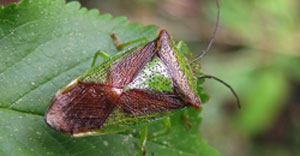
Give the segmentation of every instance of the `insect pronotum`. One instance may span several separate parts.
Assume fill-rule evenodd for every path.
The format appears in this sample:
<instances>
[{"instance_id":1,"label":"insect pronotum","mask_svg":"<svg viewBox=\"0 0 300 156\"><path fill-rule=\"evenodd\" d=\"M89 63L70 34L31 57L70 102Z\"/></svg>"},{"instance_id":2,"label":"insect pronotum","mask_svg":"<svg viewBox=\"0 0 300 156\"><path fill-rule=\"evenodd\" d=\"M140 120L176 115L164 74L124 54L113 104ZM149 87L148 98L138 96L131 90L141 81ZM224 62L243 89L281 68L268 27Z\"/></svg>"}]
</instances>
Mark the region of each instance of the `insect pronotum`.
<instances>
[{"instance_id":1,"label":"insect pronotum","mask_svg":"<svg viewBox=\"0 0 300 156\"><path fill-rule=\"evenodd\" d=\"M199 74L198 61L209 49L214 39L219 23L219 2L217 1L218 10L216 27L211 40L207 49L203 51L195 60L190 59L191 54L183 42L175 42L166 30L161 30L158 37L154 40L140 46L124 50L112 56L108 56L106 53L98 51L95 55L91 68L56 93L46 113L45 118L47 124L54 129L71 135L76 137L120 132L132 128L141 127L141 153L146 150L144 148L147 138L147 130L145 125L154 120L163 119L167 129L170 128L170 121L168 116L179 110L191 106L197 109L201 108L201 101L199 95L204 93L197 93L196 87L198 77L215 79L229 87L235 96L236 94L229 85L215 77L206 75ZM112 37L119 49L131 43L135 43L144 40L140 39L127 43L119 44L116 35L112 33ZM102 56L105 60L96 66L95 63L97 56ZM149 137L151 139L161 135L166 134L168 130Z\"/></svg>"}]
</instances>

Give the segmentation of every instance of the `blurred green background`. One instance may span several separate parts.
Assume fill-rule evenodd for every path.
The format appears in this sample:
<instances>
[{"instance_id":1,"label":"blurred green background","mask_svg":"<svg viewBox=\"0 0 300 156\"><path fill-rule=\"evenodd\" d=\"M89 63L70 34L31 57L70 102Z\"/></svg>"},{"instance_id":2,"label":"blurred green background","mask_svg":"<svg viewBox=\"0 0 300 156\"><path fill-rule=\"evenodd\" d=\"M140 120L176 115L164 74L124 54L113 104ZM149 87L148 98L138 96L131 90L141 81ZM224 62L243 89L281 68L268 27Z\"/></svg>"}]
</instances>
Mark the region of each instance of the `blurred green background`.
<instances>
[{"instance_id":1,"label":"blurred green background","mask_svg":"<svg viewBox=\"0 0 300 156\"><path fill-rule=\"evenodd\" d=\"M211 80L205 82L206 91L210 94L211 98L204 106L202 112L203 119L200 129L203 136L208 143L223 154L232 156L251 155L269 155L276 156L299 155L300 151L300 45L300 0L225 0L221 0L221 14L220 27L211 51L201 61L202 69L204 73L216 76L231 84L241 98L242 109L238 110L235 104L235 99L228 89L216 82ZM137 22L146 25L154 24L169 31L176 40L184 40L195 55L199 54L207 45L214 29L216 14L215 0L79 0L83 7L99 9L101 13L110 13L114 16L127 16L131 22ZM1 1L3 5L12 1Z\"/></svg>"},{"instance_id":2,"label":"blurred green background","mask_svg":"<svg viewBox=\"0 0 300 156\"><path fill-rule=\"evenodd\" d=\"M238 110L235 104L235 99L228 89L216 82L208 79L205 84L206 90L211 96L209 102L205 104L202 112L203 120L200 129L202 134L209 144L225 155L235 156L248 155L271 155L275 156L300 155L300 42L300 1L296 0L245 0L241 1L233 0L220 0L221 6L221 25L211 51L201 61L203 71L208 74L214 75L231 84L241 98L242 109ZM97 0L80 0L81 4L89 9L94 8L98 9L103 13L110 13L114 16L127 16L131 22L137 22L146 25L154 24L169 31L176 40L182 40L186 41L192 52L196 55L206 48L214 28L216 16L215 0Z\"/></svg>"}]
</instances>

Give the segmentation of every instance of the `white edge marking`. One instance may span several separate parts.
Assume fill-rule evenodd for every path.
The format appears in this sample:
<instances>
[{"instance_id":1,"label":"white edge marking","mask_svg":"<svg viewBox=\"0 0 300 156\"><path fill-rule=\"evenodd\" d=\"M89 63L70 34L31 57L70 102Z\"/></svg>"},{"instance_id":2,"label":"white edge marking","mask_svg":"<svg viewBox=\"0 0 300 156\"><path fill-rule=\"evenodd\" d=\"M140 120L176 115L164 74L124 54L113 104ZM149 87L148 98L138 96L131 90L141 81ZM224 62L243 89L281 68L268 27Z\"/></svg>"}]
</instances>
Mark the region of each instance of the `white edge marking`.
<instances>
[{"instance_id":1,"label":"white edge marking","mask_svg":"<svg viewBox=\"0 0 300 156\"><path fill-rule=\"evenodd\" d=\"M86 132L74 134L71 136L75 137L78 137L91 136L99 134L99 132L95 131L88 131L90 132Z\"/></svg>"},{"instance_id":2,"label":"white edge marking","mask_svg":"<svg viewBox=\"0 0 300 156\"><path fill-rule=\"evenodd\" d=\"M61 94L61 92L70 87L75 85L76 83L77 85L78 79L79 78L77 78L73 80L67 85L58 91L56 92L55 96Z\"/></svg>"}]
</instances>

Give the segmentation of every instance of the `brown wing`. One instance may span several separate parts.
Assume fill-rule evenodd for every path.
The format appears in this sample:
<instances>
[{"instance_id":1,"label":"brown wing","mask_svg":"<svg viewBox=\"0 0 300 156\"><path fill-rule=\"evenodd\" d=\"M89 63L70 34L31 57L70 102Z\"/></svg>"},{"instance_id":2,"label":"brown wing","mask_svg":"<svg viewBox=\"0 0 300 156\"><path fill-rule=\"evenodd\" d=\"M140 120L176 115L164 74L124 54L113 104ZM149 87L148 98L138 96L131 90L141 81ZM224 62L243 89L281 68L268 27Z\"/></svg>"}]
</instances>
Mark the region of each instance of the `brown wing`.
<instances>
[{"instance_id":1,"label":"brown wing","mask_svg":"<svg viewBox=\"0 0 300 156\"><path fill-rule=\"evenodd\" d=\"M74 134L88 131L92 129L99 129L103 124L109 115L112 111L115 105L111 104L110 99L113 95L109 91L111 87L105 85L92 83L87 83L79 82L75 86L60 93L55 96L52 103L48 109L46 116L46 122L53 128L60 131L71 134Z\"/></svg>"},{"instance_id":2,"label":"brown wing","mask_svg":"<svg viewBox=\"0 0 300 156\"><path fill-rule=\"evenodd\" d=\"M121 61L117 62L111 67L110 72L108 75L107 84L110 84L114 86L120 86L118 87L124 86L130 83L139 72L154 56L155 55L156 43L154 40L143 47L138 49L126 56Z\"/></svg>"},{"instance_id":3,"label":"brown wing","mask_svg":"<svg viewBox=\"0 0 300 156\"><path fill-rule=\"evenodd\" d=\"M154 93L146 91L135 89L131 89L133 90L126 91L121 94L120 99L119 107L121 107L125 112L139 116L142 115L150 114L155 113L164 112L184 107L185 106L184 102L177 96L178 95L172 94Z\"/></svg>"}]
</instances>

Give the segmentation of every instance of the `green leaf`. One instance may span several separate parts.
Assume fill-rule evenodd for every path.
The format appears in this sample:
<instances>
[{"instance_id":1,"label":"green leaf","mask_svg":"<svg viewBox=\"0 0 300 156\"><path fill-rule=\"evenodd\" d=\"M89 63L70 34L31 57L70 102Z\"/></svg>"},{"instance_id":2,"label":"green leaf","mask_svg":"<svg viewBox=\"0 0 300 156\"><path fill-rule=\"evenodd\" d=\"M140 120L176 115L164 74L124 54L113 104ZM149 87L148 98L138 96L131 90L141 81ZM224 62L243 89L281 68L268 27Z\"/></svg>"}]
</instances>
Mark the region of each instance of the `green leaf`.
<instances>
[{"instance_id":1,"label":"green leaf","mask_svg":"<svg viewBox=\"0 0 300 156\"><path fill-rule=\"evenodd\" d=\"M91 65L93 53L99 49L113 55L117 50L110 36L112 32L116 33L122 43L144 37L152 41L157 35L157 28L153 26L142 27L138 24L128 24L126 17L113 17L108 14L100 14L95 10L88 11L76 2L65 4L64 0L23 0L17 5L13 4L4 8L0 6L0 104L0 155L98 155L110 155L127 156L137 153L137 146L139 139L135 135L111 134L96 137L74 138L51 129L44 123L44 114L55 92L83 72ZM193 126L190 130L186 130L186 125L181 121L181 114L176 114L172 120L174 126L170 135L147 143L147 152L157 155L219 155L216 151L205 143L198 130L200 124L199 111L193 110L190 119ZM151 128L150 133L161 127L161 123L155 123Z\"/></svg>"},{"instance_id":2,"label":"green leaf","mask_svg":"<svg viewBox=\"0 0 300 156\"><path fill-rule=\"evenodd\" d=\"M199 110L195 110L194 108L188 108L188 120L193 127L189 128L186 122L184 122L182 113L177 114L174 116L172 116L172 126L170 134L166 136L161 137L156 141L153 142L157 145L150 143L147 147L150 153L157 153L157 155L177 155L194 156L198 155L199 156L212 156L217 155L215 156L221 155L217 151L207 145L207 144L202 138L199 132L199 128L201 120L200 114ZM149 128L153 131L157 130L159 125L154 125ZM160 148L158 148L157 144L164 145ZM164 148L168 148L168 150L164 150ZM160 127L162 127L162 123L161 125Z\"/></svg>"},{"instance_id":3,"label":"green leaf","mask_svg":"<svg viewBox=\"0 0 300 156\"><path fill-rule=\"evenodd\" d=\"M283 74L275 69L264 69L257 71L252 76L252 80L253 78L255 83L249 84L247 92L247 98L245 98L243 108L239 113L236 119L237 125L242 132L249 135L255 135L261 132L270 127L273 121L278 115L286 103L282 102L286 99L287 95L287 81Z\"/></svg>"}]
</instances>

